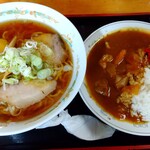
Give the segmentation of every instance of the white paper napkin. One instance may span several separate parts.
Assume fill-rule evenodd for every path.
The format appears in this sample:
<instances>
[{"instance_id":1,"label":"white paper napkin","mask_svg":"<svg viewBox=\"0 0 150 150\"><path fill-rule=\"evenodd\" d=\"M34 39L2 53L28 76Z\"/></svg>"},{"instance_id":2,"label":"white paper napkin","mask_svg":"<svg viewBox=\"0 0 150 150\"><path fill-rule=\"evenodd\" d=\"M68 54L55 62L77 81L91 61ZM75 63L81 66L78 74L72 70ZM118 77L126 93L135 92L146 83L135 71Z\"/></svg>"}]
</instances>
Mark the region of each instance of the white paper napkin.
<instances>
[{"instance_id":1,"label":"white paper napkin","mask_svg":"<svg viewBox=\"0 0 150 150\"><path fill-rule=\"evenodd\" d=\"M59 125L63 125L67 132L81 139L90 141L95 140L102 139L110 137L114 134L115 130L115 129L101 122L97 119L92 116L86 115L80 115L70 116L67 110L63 111L57 116L40 126L35 129L41 129L45 128Z\"/></svg>"}]
</instances>

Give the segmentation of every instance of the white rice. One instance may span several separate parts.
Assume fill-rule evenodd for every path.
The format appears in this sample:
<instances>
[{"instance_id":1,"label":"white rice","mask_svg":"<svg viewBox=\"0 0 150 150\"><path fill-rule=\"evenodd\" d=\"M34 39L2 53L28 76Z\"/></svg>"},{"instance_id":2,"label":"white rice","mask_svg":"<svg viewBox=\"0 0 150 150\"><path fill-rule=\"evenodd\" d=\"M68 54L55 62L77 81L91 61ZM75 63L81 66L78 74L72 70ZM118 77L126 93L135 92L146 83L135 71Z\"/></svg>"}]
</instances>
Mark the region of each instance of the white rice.
<instances>
[{"instance_id":1,"label":"white rice","mask_svg":"<svg viewBox=\"0 0 150 150\"><path fill-rule=\"evenodd\" d=\"M131 104L132 111L133 112L131 112L133 116L139 116L139 115L141 116L143 121L150 121L150 70L149 68L145 68L144 78L142 82L143 82L143 85L141 87L138 95L133 96L132 101L132 106Z\"/></svg>"}]
</instances>

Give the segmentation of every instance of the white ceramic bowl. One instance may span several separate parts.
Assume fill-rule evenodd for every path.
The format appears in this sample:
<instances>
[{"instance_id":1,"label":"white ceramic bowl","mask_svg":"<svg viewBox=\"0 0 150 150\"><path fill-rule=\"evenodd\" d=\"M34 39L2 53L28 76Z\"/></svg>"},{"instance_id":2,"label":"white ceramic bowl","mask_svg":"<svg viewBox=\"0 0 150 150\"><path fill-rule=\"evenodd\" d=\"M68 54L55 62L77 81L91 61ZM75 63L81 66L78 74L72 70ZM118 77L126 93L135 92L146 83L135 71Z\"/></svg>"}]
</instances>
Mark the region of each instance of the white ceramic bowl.
<instances>
[{"instance_id":1,"label":"white ceramic bowl","mask_svg":"<svg viewBox=\"0 0 150 150\"><path fill-rule=\"evenodd\" d=\"M0 135L8 135L21 133L35 128L36 127L42 124L55 116L68 106L69 104L73 99L77 93L81 85L84 78L86 67L86 54L84 44L82 39L79 33L73 24L64 16L55 10L45 6L33 3L21 2L13 2L11 3L6 3L0 4L0 22L2 22L12 20L22 19L27 20L27 19L40 22L49 26L58 32L65 41L71 46L73 59L73 75L71 81L67 90L60 100L60 104L58 104L45 112L36 117L29 120L19 122L15 123L11 123L5 126L0 127Z\"/></svg>"},{"instance_id":2,"label":"white ceramic bowl","mask_svg":"<svg viewBox=\"0 0 150 150\"><path fill-rule=\"evenodd\" d=\"M134 124L127 122L123 122L119 121L111 116L111 115L104 111L103 110L100 106L98 106L94 100L93 100L88 92L86 82L84 81L79 91L80 94L85 103L90 110L101 120L107 124L121 131L132 134L137 135L142 135L149 136L150 134L150 123L142 124L140 125ZM94 32L90 35L87 38L84 43L85 43L86 51L87 55L88 55L91 49L95 44L96 42L105 36L105 35L120 29L128 27L137 28L142 28L150 31L150 23L142 22L140 21L129 20L125 21L120 21L112 23L109 24L101 27Z\"/></svg>"}]
</instances>

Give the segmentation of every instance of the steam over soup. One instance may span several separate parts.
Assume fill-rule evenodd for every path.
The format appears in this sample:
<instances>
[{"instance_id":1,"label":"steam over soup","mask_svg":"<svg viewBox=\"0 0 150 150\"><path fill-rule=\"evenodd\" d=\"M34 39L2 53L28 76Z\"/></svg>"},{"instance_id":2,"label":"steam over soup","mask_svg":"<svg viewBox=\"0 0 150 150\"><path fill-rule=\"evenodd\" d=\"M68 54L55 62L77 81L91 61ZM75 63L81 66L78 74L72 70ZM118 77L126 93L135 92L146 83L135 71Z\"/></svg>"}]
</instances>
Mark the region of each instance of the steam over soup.
<instances>
[{"instance_id":1,"label":"steam over soup","mask_svg":"<svg viewBox=\"0 0 150 150\"><path fill-rule=\"evenodd\" d=\"M13 21L2 23L0 25L0 121L18 121L30 118L35 116L43 112L52 106L58 101L65 91L71 79L72 75L73 65L71 52L68 45L63 41L59 34L47 26L36 22L26 21L19 20L21 21Z\"/></svg>"},{"instance_id":2,"label":"steam over soup","mask_svg":"<svg viewBox=\"0 0 150 150\"><path fill-rule=\"evenodd\" d=\"M96 43L90 51L88 56L86 76L85 77L88 89L91 95L102 109L110 114L114 117L119 120L127 121L137 123L142 123L150 121L150 60L150 32L139 29L128 28L111 33L107 35Z\"/></svg>"}]
</instances>

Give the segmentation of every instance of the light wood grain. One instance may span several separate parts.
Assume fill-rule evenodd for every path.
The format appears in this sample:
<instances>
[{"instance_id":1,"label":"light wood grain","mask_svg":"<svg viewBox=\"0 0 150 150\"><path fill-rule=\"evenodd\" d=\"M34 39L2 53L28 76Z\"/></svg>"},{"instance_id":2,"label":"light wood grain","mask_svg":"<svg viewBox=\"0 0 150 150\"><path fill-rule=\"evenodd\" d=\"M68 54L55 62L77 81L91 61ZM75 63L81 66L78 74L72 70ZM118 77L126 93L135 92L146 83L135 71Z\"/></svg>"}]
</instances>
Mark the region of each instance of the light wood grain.
<instances>
[{"instance_id":1,"label":"light wood grain","mask_svg":"<svg viewBox=\"0 0 150 150\"><path fill-rule=\"evenodd\" d=\"M122 15L141 14L150 14L150 0L19 0L17 1L28 2L33 2L45 5L55 9L63 14L67 16L93 16L118 15ZM15 0L0 0L0 3L8 2L12 2Z\"/></svg>"}]
</instances>

